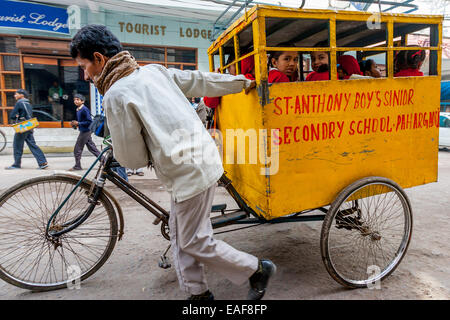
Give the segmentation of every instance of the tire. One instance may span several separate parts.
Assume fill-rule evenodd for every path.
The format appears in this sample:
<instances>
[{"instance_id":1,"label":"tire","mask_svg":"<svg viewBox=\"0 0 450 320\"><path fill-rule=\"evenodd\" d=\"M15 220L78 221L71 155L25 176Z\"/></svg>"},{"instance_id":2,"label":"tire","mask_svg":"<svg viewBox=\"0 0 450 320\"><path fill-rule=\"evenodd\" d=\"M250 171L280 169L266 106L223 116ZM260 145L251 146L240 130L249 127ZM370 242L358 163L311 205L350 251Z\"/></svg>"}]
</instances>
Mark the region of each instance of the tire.
<instances>
[{"instance_id":1,"label":"tire","mask_svg":"<svg viewBox=\"0 0 450 320\"><path fill-rule=\"evenodd\" d=\"M5 149L7 142L6 136L4 132L0 130L0 152L1 152Z\"/></svg>"},{"instance_id":2,"label":"tire","mask_svg":"<svg viewBox=\"0 0 450 320\"><path fill-rule=\"evenodd\" d=\"M79 180L75 178L58 176L46 176L31 179L12 187L0 196L0 278L13 285L26 289L36 291L44 291L64 288L76 284L86 279L97 271L108 259L115 246L118 231L116 214L110 200L102 193L92 213L86 221L75 229L58 237L59 244L46 237L46 229L49 218L60 204L68 195ZM89 207L87 194L90 188L89 184L83 182L63 207L53 221L52 227L58 226L78 216Z\"/></svg>"},{"instance_id":3,"label":"tire","mask_svg":"<svg viewBox=\"0 0 450 320\"><path fill-rule=\"evenodd\" d=\"M345 188L331 205L322 225L321 238L321 251L322 259L329 274L339 283L348 288L359 288L379 286L379 282L389 276L398 266L406 253L411 238L413 222L412 210L409 199L401 187L391 180L381 177L368 177L360 180Z\"/></svg>"}]
</instances>

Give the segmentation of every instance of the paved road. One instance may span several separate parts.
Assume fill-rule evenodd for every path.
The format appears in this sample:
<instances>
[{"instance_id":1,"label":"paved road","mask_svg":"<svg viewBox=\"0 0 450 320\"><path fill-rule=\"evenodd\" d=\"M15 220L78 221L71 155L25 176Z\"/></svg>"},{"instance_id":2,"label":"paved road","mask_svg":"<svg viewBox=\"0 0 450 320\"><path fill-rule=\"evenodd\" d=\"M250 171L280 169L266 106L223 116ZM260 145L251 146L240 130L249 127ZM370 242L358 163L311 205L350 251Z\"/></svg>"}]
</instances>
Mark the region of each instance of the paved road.
<instances>
[{"instance_id":1,"label":"paved road","mask_svg":"<svg viewBox=\"0 0 450 320\"><path fill-rule=\"evenodd\" d=\"M355 290L344 289L330 277L323 266L320 254L320 222L292 223L265 225L216 236L240 249L258 256L272 259L279 266L265 299L450 299L450 238L448 230L450 223L450 152L440 151L439 156L439 182L413 188L406 190L414 209L414 228L413 237L407 254L398 268L381 286L380 290L359 289ZM93 276L81 284L81 290L66 289L43 293L32 293L0 281L0 299L44 299L184 299L187 295L179 290L174 268L163 270L157 266L158 257L166 247L167 241L161 236L159 228L152 225L153 217L148 214L133 200L118 190L110 188L125 210L125 236L117 245L112 255L104 266ZM50 173L54 170L66 170L74 164L71 157L49 157L50 168L46 170L37 170L34 158L25 158L23 164L24 169L16 171L7 171L2 168L10 164L11 156L0 156L0 191L26 178ZM207 272L209 284L217 299L243 299L247 291L247 284L236 286L220 276ZM169 209L169 196L151 171L146 171L144 177L131 176L131 181L165 208ZM236 207L231 197L223 189L217 188L214 203L227 203L229 207ZM93 157L83 157L83 165L86 169Z\"/></svg>"}]
</instances>

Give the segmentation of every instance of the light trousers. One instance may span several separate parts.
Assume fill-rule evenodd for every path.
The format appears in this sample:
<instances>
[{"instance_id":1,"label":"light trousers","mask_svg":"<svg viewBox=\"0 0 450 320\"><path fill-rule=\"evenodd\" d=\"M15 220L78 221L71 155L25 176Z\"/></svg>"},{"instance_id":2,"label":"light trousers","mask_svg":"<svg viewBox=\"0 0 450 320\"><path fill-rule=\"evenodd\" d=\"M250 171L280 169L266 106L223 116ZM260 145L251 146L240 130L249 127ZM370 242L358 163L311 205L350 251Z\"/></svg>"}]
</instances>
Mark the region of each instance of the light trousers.
<instances>
[{"instance_id":1,"label":"light trousers","mask_svg":"<svg viewBox=\"0 0 450 320\"><path fill-rule=\"evenodd\" d=\"M258 268L258 258L254 256L238 250L224 242L213 238L213 231L210 219L210 215L215 189L215 185L200 194L188 200L176 203L172 199L169 223L170 234L174 264L181 289L191 294L198 295L208 290L205 274L205 266L211 271L221 274L235 284L240 285L246 282L249 278Z\"/></svg>"}]
</instances>

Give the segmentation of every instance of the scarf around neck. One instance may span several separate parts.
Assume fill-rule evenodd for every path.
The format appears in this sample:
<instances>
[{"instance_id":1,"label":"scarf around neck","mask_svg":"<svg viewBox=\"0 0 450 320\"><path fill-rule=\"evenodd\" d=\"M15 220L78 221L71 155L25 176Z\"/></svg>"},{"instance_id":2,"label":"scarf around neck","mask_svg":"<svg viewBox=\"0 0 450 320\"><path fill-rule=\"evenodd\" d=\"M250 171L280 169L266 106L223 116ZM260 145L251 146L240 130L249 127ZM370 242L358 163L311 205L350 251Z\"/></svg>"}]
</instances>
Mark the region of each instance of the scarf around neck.
<instances>
[{"instance_id":1,"label":"scarf around neck","mask_svg":"<svg viewBox=\"0 0 450 320\"><path fill-rule=\"evenodd\" d=\"M140 67L132 55L127 51L122 51L110 58L106 63L101 73L94 77L93 81L99 92L103 96L114 83L118 80L129 75Z\"/></svg>"}]
</instances>

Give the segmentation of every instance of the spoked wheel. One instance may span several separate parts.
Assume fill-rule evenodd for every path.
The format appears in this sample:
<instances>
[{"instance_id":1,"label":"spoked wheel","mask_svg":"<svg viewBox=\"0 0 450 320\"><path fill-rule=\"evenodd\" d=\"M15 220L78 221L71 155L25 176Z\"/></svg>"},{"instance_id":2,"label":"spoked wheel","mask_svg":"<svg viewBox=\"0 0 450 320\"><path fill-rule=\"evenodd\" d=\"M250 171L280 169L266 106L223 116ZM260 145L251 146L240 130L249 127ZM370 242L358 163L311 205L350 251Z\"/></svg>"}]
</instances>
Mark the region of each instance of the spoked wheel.
<instances>
[{"instance_id":1,"label":"spoked wheel","mask_svg":"<svg viewBox=\"0 0 450 320\"><path fill-rule=\"evenodd\" d=\"M388 179L380 177L369 177L358 181L344 189L332 204L323 223L321 235L321 253L326 269L335 280L346 287L357 288L373 286L391 274L399 264L406 253L411 237L413 220L411 206L406 194L396 183Z\"/></svg>"},{"instance_id":2,"label":"spoked wheel","mask_svg":"<svg viewBox=\"0 0 450 320\"><path fill-rule=\"evenodd\" d=\"M7 143L6 136L4 132L0 130L0 152L2 152L5 148Z\"/></svg>"},{"instance_id":3,"label":"spoked wheel","mask_svg":"<svg viewBox=\"0 0 450 320\"><path fill-rule=\"evenodd\" d=\"M46 229L49 218L71 191L79 180L75 178L59 176L33 178L11 188L0 196L0 278L16 286L26 289L37 291L51 290L67 287L69 283L85 280L99 269L109 257L115 245L117 238L117 219L113 208L108 198L103 193L88 219L75 229L56 238L46 237ZM59 231L65 228L65 223L72 221L81 215L90 205L87 194L91 186L84 182L75 192L54 219L49 229Z\"/></svg>"}]
</instances>

